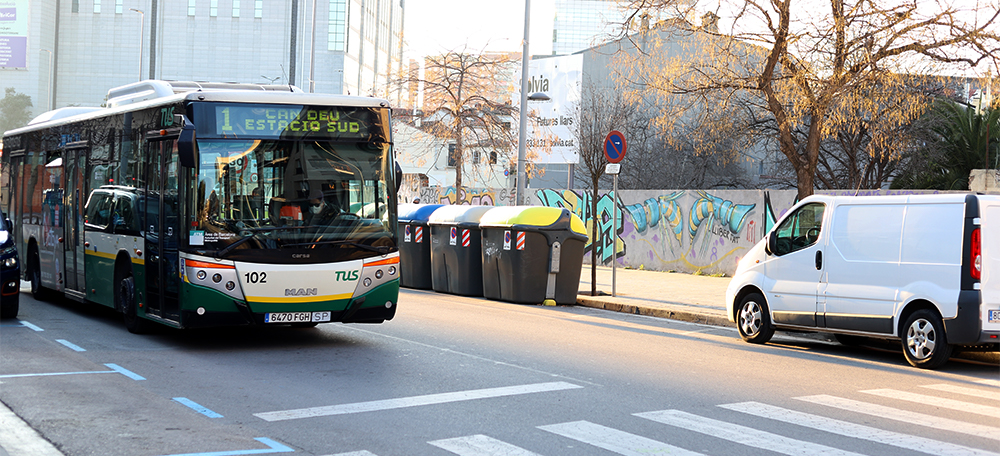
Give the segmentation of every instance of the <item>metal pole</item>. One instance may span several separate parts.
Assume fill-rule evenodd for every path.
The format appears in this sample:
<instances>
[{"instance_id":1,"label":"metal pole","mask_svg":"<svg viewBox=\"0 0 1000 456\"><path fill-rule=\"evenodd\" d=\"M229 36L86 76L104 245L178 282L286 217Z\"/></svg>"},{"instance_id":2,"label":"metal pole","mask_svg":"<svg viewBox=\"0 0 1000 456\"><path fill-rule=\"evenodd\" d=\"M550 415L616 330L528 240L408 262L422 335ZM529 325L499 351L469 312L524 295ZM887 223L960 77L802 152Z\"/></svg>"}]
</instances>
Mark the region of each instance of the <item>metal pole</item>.
<instances>
[{"instance_id":1,"label":"metal pole","mask_svg":"<svg viewBox=\"0 0 1000 456\"><path fill-rule=\"evenodd\" d=\"M140 32L139 55L139 81L143 80L142 79L143 49L144 35L144 12L141 10L133 8L130 8L130 11L136 12L140 14Z\"/></svg>"},{"instance_id":2,"label":"metal pole","mask_svg":"<svg viewBox=\"0 0 1000 456\"><path fill-rule=\"evenodd\" d=\"M48 97L47 110L51 110L54 109L53 78L53 52L49 50L45 49L40 50L49 53L48 72L47 91Z\"/></svg>"},{"instance_id":3,"label":"metal pole","mask_svg":"<svg viewBox=\"0 0 1000 456\"><path fill-rule=\"evenodd\" d=\"M517 168L515 192L515 205L523 204L523 199L526 185L525 166L526 133L527 125L528 68L530 0L525 0L524 31L522 58L521 92L520 97L519 119Z\"/></svg>"},{"instance_id":4,"label":"metal pole","mask_svg":"<svg viewBox=\"0 0 1000 456\"><path fill-rule=\"evenodd\" d=\"M618 223L617 218L617 185L618 175L617 173L613 175L613 181L612 210L613 220L611 236L612 243L612 297L616 297L616 265L617 261L616 254L617 226Z\"/></svg>"},{"instance_id":5,"label":"metal pole","mask_svg":"<svg viewBox=\"0 0 1000 456\"><path fill-rule=\"evenodd\" d=\"M312 15L311 34L310 41L311 45L310 56L310 65L309 88L309 93L314 93L315 91L314 71L315 67L315 38L316 16L316 0L313 0L312 9Z\"/></svg>"}]
</instances>

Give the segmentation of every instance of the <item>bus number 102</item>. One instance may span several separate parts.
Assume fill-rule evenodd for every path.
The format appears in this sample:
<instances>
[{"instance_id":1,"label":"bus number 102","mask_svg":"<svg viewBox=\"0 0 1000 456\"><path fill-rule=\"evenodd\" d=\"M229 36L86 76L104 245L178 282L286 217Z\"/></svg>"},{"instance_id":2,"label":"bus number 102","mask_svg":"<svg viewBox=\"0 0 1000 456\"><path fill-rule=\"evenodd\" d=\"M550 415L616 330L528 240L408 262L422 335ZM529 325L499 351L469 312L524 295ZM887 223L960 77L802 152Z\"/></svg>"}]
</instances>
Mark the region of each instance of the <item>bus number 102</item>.
<instances>
[{"instance_id":1,"label":"bus number 102","mask_svg":"<svg viewBox=\"0 0 1000 456\"><path fill-rule=\"evenodd\" d=\"M247 283L266 283L266 272L249 272L245 274L245 279Z\"/></svg>"}]
</instances>

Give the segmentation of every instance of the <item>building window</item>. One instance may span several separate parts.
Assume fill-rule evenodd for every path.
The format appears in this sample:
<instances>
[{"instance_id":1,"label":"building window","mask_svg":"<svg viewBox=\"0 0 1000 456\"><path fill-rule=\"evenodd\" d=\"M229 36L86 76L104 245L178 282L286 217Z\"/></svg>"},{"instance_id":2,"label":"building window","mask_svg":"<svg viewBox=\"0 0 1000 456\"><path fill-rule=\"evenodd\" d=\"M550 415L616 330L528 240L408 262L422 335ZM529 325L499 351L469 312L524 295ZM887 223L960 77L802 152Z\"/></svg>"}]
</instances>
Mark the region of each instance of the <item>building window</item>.
<instances>
[{"instance_id":1,"label":"building window","mask_svg":"<svg viewBox=\"0 0 1000 456\"><path fill-rule=\"evenodd\" d=\"M115 11L116 14L123 14L123 4L124 0L116 0L116 4Z\"/></svg>"},{"instance_id":2,"label":"building window","mask_svg":"<svg viewBox=\"0 0 1000 456\"><path fill-rule=\"evenodd\" d=\"M79 13L79 0L73 0L71 9L72 13Z\"/></svg>"},{"instance_id":3,"label":"building window","mask_svg":"<svg viewBox=\"0 0 1000 456\"><path fill-rule=\"evenodd\" d=\"M262 18L263 10L263 0L255 0L255 8L254 17L257 18Z\"/></svg>"},{"instance_id":4,"label":"building window","mask_svg":"<svg viewBox=\"0 0 1000 456\"><path fill-rule=\"evenodd\" d=\"M218 13L218 0L210 0L210 17L217 17Z\"/></svg>"},{"instance_id":5,"label":"building window","mask_svg":"<svg viewBox=\"0 0 1000 456\"><path fill-rule=\"evenodd\" d=\"M456 144L448 144L448 148L447 167L456 167L458 159L456 152Z\"/></svg>"},{"instance_id":6,"label":"building window","mask_svg":"<svg viewBox=\"0 0 1000 456\"><path fill-rule=\"evenodd\" d=\"M101 4L100 0L94 0L94 13L97 14L101 13Z\"/></svg>"},{"instance_id":7,"label":"building window","mask_svg":"<svg viewBox=\"0 0 1000 456\"><path fill-rule=\"evenodd\" d=\"M330 0L329 22L328 51L346 51L346 34L347 12L347 0Z\"/></svg>"},{"instance_id":8,"label":"building window","mask_svg":"<svg viewBox=\"0 0 1000 456\"><path fill-rule=\"evenodd\" d=\"M237 18L240 16L240 0L233 0L232 13L232 17Z\"/></svg>"},{"instance_id":9,"label":"building window","mask_svg":"<svg viewBox=\"0 0 1000 456\"><path fill-rule=\"evenodd\" d=\"M188 0L188 16L195 16L196 14L196 0Z\"/></svg>"}]
</instances>

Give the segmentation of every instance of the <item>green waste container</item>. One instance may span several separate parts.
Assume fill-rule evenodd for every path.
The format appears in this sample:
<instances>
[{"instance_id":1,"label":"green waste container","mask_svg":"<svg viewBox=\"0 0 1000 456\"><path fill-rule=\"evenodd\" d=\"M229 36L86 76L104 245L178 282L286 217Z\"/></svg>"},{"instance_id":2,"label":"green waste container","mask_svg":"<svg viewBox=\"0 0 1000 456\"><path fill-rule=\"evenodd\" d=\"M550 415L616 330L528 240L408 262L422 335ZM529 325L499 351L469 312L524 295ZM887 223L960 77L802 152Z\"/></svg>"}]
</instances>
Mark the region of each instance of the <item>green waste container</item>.
<instances>
[{"instance_id":1,"label":"green waste container","mask_svg":"<svg viewBox=\"0 0 1000 456\"><path fill-rule=\"evenodd\" d=\"M400 286L409 288L424 289L432 289L432 284L430 257L431 247L429 227L427 223L432 213L443 206L439 204L430 205L408 204L399 204L398 229L397 235L400 239L399 247L400 253Z\"/></svg>"},{"instance_id":2,"label":"green waste container","mask_svg":"<svg viewBox=\"0 0 1000 456\"><path fill-rule=\"evenodd\" d=\"M588 239L584 224L580 218L566 209L549 207L523 206L495 207L480 218L483 254L483 296L490 299L519 303L543 303L551 299L560 304L575 304L579 288L584 249Z\"/></svg>"},{"instance_id":3,"label":"green waste container","mask_svg":"<svg viewBox=\"0 0 1000 456\"><path fill-rule=\"evenodd\" d=\"M481 217L494 208L490 206L465 206L453 205L439 208L431 215L428 223L431 233L431 251L432 287L434 291L469 296L483 296L482 256L481 235L479 224Z\"/></svg>"}]
</instances>

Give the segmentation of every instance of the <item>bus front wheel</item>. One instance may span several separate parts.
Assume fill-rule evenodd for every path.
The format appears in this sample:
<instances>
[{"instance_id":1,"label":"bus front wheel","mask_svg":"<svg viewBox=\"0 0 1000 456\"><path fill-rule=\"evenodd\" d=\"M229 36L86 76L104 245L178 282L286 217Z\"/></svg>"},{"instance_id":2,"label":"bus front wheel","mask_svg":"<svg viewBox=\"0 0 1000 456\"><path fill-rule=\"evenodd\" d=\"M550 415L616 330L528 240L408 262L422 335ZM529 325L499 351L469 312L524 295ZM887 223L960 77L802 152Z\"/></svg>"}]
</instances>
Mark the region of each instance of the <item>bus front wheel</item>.
<instances>
[{"instance_id":1,"label":"bus front wheel","mask_svg":"<svg viewBox=\"0 0 1000 456\"><path fill-rule=\"evenodd\" d=\"M124 324L130 333L137 334L143 334L149 331L149 322L137 315L137 308L135 292L134 276L128 275L119 281L116 293L116 299L123 315Z\"/></svg>"}]
</instances>

